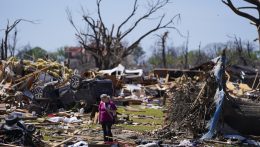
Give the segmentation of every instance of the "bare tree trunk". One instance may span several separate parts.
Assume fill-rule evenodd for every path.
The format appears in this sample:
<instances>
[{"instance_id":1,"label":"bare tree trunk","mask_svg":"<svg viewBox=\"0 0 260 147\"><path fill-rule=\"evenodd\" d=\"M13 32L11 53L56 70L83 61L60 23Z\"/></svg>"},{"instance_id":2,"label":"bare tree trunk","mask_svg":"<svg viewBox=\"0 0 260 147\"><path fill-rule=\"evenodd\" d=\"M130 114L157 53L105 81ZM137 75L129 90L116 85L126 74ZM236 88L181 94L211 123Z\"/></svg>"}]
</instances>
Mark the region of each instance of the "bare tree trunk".
<instances>
[{"instance_id":1,"label":"bare tree trunk","mask_svg":"<svg viewBox=\"0 0 260 147\"><path fill-rule=\"evenodd\" d=\"M110 66L111 62L109 58L109 56L105 56L104 59L103 65L104 64L103 68L106 69L110 69L111 67Z\"/></svg>"},{"instance_id":2,"label":"bare tree trunk","mask_svg":"<svg viewBox=\"0 0 260 147\"><path fill-rule=\"evenodd\" d=\"M198 52L198 56L196 60L196 65L201 64L202 63L201 58L202 58L201 53L201 42L199 43Z\"/></svg>"},{"instance_id":3,"label":"bare tree trunk","mask_svg":"<svg viewBox=\"0 0 260 147\"><path fill-rule=\"evenodd\" d=\"M136 31L136 27L138 27L144 21L153 17L157 12L168 4L171 0L154 0L147 2L148 10L136 18L136 20L130 23L133 19L132 18L136 16L138 7L138 0L134 0L134 4L131 12L128 17L125 18L122 23L117 26L113 24L110 30L103 21L102 16L101 9L100 5L102 0L97 0L97 18L93 18L87 14L83 14L83 18L88 27L87 31L83 31L76 26L72 18L71 12L67 9L67 13L69 21L74 28L76 32L76 37L78 38L79 42L84 48L87 51L95 57L96 66L100 69L107 69L119 64L123 59L132 54L141 41L149 35L159 30L166 29L173 29L178 31L175 27L174 20L180 18L179 14L174 16L167 21L165 21L165 14L162 14L161 17L158 17L156 24L152 27L148 29L148 31L143 33L138 37L133 42L128 45L124 43L125 38L134 31ZM129 24L134 24L129 27L125 27ZM103 54L110 54L106 55Z\"/></svg>"},{"instance_id":4,"label":"bare tree trunk","mask_svg":"<svg viewBox=\"0 0 260 147\"><path fill-rule=\"evenodd\" d=\"M4 42L2 38L1 47L1 60L5 59L4 58Z\"/></svg>"},{"instance_id":5,"label":"bare tree trunk","mask_svg":"<svg viewBox=\"0 0 260 147\"><path fill-rule=\"evenodd\" d=\"M238 54L239 58L243 63L243 65L247 66L248 65L245 58L243 56L243 48L241 38L237 38L235 35L235 42L234 42L236 46L236 50Z\"/></svg>"},{"instance_id":6,"label":"bare tree trunk","mask_svg":"<svg viewBox=\"0 0 260 147\"><path fill-rule=\"evenodd\" d=\"M5 31L3 39L2 37L1 48L1 59L3 60L7 59L8 55L8 50L12 50L14 51L9 51L14 53L15 46L17 39L16 41L17 31L16 29L14 33L14 38L13 42L14 40L13 48L11 48L11 46L8 41L9 41L9 36L12 31L21 21L25 21L29 22L34 23L34 22L28 20L22 19L18 19L16 20L10 25L9 21L8 19ZM11 53L10 53L11 55L13 54Z\"/></svg>"},{"instance_id":7,"label":"bare tree trunk","mask_svg":"<svg viewBox=\"0 0 260 147\"><path fill-rule=\"evenodd\" d=\"M165 46L165 40L162 41L164 41L162 45L162 55L163 59L162 57L163 61L163 64L164 68L167 68L166 61Z\"/></svg>"},{"instance_id":8,"label":"bare tree trunk","mask_svg":"<svg viewBox=\"0 0 260 147\"><path fill-rule=\"evenodd\" d=\"M94 56L93 55L94 58L96 67L101 68L102 67L102 63L100 62L99 58L98 58Z\"/></svg>"},{"instance_id":9,"label":"bare tree trunk","mask_svg":"<svg viewBox=\"0 0 260 147\"><path fill-rule=\"evenodd\" d=\"M5 31L5 35L4 44L4 58L2 59L6 60L7 58L8 42L9 28L9 23L8 21L7 27Z\"/></svg>"},{"instance_id":10,"label":"bare tree trunk","mask_svg":"<svg viewBox=\"0 0 260 147\"><path fill-rule=\"evenodd\" d=\"M165 31L163 35L158 35L156 36L160 37L160 42L159 42L161 46L162 50L162 60L163 68L167 68L166 53L166 40L168 36L168 32L169 33L167 30L166 33Z\"/></svg>"},{"instance_id":11,"label":"bare tree trunk","mask_svg":"<svg viewBox=\"0 0 260 147\"><path fill-rule=\"evenodd\" d=\"M256 26L257 31L258 35L258 41L259 45L258 43L259 49L260 51L260 24Z\"/></svg>"},{"instance_id":12,"label":"bare tree trunk","mask_svg":"<svg viewBox=\"0 0 260 147\"><path fill-rule=\"evenodd\" d=\"M188 51L189 37L189 33L188 31L187 39L185 47L185 54L184 52L185 59L184 68L187 69L188 67Z\"/></svg>"},{"instance_id":13,"label":"bare tree trunk","mask_svg":"<svg viewBox=\"0 0 260 147\"><path fill-rule=\"evenodd\" d=\"M248 56L251 60L252 55L251 57L251 53L253 49L250 43L250 41L248 41L247 44L247 50Z\"/></svg>"},{"instance_id":14,"label":"bare tree trunk","mask_svg":"<svg viewBox=\"0 0 260 147\"><path fill-rule=\"evenodd\" d=\"M16 28L14 28L14 34L12 38L12 45L10 40L10 43L9 40L7 45L9 47L7 48L9 51L9 56L13 57L15 54L16 47L17 41L17 34L18 32ZM6 50L6 59L7 57L8 52Z\"/></svg>"},{"instance_id":15,"label":"bare tree trunk","mask_svg":"<svg viewBox=\"0 0 260 147\"><path fill-rule=\"evenodd\" d=\"M167 68L166 57L166 52L165 54L166 46L165 48L166 41L168 34L168 32L165 32L162 38L162 54L163 64L164 68Z\"/></svg>"},{"instance_id":16,"label":"bare tree trunk","mask_svg":"<svg viewBox=\"0 0 260 147\"><path fill-rule=\"evenodd\" d=\"M5 48L4 60L6 60L8 56L7 52L8 50L8 48Z\"/></svg>"}]
</instances>

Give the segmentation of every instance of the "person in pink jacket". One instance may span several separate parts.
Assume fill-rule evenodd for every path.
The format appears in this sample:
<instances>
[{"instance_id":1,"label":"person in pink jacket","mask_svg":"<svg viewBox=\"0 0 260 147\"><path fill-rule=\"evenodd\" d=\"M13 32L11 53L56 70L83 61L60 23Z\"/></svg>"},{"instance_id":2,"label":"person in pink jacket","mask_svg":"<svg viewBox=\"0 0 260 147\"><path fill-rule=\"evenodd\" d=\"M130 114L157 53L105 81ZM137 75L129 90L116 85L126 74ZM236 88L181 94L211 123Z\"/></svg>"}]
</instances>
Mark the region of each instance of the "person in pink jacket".
<instances>
[{"instance_id":1,"label":"person in pink jacket","mask_svg":"<svg viewBox=\"0 0 260 147\"><path fill-rule=\"evenodd\" d=\"M115 120L116 112L117 109L115 105L110 99L110 98L107 94L103 94L100 96L101 100L101 101L98 108L99 110L99 122L102 126L104 138L105 143L106 142L111 142L113 141L112 136L113 138L111 130L112 124L113 124Z\"/></svg>"}]
</instances>

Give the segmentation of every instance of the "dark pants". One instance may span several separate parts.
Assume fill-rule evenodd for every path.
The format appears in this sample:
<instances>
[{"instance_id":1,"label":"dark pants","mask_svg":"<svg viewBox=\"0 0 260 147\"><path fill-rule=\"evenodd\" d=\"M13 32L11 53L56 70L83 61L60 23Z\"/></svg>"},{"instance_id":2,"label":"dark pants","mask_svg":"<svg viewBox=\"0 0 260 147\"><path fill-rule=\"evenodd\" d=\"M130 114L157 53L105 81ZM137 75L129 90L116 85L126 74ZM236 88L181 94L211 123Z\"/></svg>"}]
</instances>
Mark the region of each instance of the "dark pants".
<instances>
[{"instance_id":1,"label":"dark pants","mask_svg":"<svg viewBox=\"0 0 260 147\"><path fill-rule=\"evenodd\" d=\"M104 138L105 143L107 141L112 142L113 141L111 129L112 125L112 122L103 122L102 125L103 132Z\"/></svg>"},{"instance_id":2,"label":"dark pants","mask_svg":"<svg viewBox=\"0 0 260 147\"><path fill-rule=\"evenodd\" d=\"M95 116L95 113L100 111L98 111L98 106L94 105L92 108L91 115L90 114L90 119L93 120Z\"/></svg>"}]
</instances>

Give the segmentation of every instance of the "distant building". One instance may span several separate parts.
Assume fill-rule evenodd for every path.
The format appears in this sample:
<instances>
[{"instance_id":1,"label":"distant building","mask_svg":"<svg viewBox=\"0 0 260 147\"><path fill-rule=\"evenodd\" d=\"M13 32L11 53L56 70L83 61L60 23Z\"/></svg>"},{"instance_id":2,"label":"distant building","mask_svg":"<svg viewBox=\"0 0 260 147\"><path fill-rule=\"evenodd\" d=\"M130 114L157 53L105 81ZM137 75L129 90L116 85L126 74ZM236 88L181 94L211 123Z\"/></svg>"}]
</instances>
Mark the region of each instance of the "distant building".
<instances>
[{"instance_id":1,"label":"distant building","mask_svg":"<svg viewBox=\"0 0 260 147\"><path fill-rule=\"evenodd\" d=\"M65 61L68 66L73 69L77 69L81 72L83 72L88 69L94 68L95 66L94 60L92 59L92 55L86 52L86 50L82 47L65 47Z\"/></svg>"}]
</instances>

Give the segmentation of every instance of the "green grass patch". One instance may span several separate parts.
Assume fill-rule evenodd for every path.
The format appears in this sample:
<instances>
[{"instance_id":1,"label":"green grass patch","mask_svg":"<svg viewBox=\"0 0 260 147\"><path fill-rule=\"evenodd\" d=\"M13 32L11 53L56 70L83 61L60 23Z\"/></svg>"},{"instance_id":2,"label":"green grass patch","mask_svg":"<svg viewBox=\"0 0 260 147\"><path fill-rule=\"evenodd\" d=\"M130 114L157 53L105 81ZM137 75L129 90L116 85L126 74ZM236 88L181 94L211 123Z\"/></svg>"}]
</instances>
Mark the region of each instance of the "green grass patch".
<instances>
[{"instance_id":1,"label":"green grass patch","mask_svg":"<svg viewBox=\"0 0 260 147\"><path fill-rule=\"evenodd\" d=\"M126 130L128 130L140 132L144 132L151 131L160 127L160 126L163 122L164 119L163 118L164 115L162 111L163 110L144 108L146 109L141 109L140 106L133 105L131 107L142 110L140 111L142 112L138 112L130 111L125 110L125 107L119 107L117 111L118 112L122 114L125 114L130 116L130 120L133 120L133 122L140 123L140 125L135 125L137 126L124 124L120 124L116 125L119 126ZM155 117L155 119L151 118L136 118L132 116L137 116L139 115L146 116L150 116ZM152 125L147 125L147 124L151 124Z\"/></svg>"},{"instance_id":2,"label":"green grass patch","mask_svg":"<svg viewBox=\"0 0 260 147\"><path fill-rule=\"evenodd\" d=\"M49 141L51 138L51 136L44 135L43 138L44 141Z\"/></svg>"},{"instance_id":3,"label":"green grass patch","mask_svg":"<svg viewBox=\"0 0 260 147\"><path fill-rule=\"evenodd\" d=\"M119 107L117 111L118 112L124 114L134 115L138 115L153 116L158 118L162 118L164 114L163 114L162 110L157 109L153 109L145 108L147 109L142 109L140 107L136 106L130 106L136 108L139 108L140 108L140 110L144 112L138 112L127 111L123 108L125 107Z\"/></svg>"},{"instance_id":4,"label":"green grass patch","mask_svg":"<svg viewBox=\"0 0 260 147\"><path fill-rule=\"evenodd\" d=\"M101 127L101 125L99 124L89 124L91 125L86 125L81 127L83 128L96 129L99 127Z\"/></svg>"},{"instance_id":5,"label":"green grass patch","mask_svg":"<svg viewBox=\"0 0 260 147\"><path fill-rule=\"evenodd\" d=\"M133 122L141 123L146 124L147 123L161 125L163 123L163 119L157 119L143 118L142 119L136 118L132 118L130 119L134 121Z\"/></svg>"},{"instance_id":6,"label":"green grass patch","mask_svg":"<svg viewBox=\"0 0 260 147\"><path fill-rule=\"evenodd\" d=\"M63 140L66 138L63 136L52 136L44 135L43 138L44 141L55 140Z\"/></svg>"}]
</instances>

